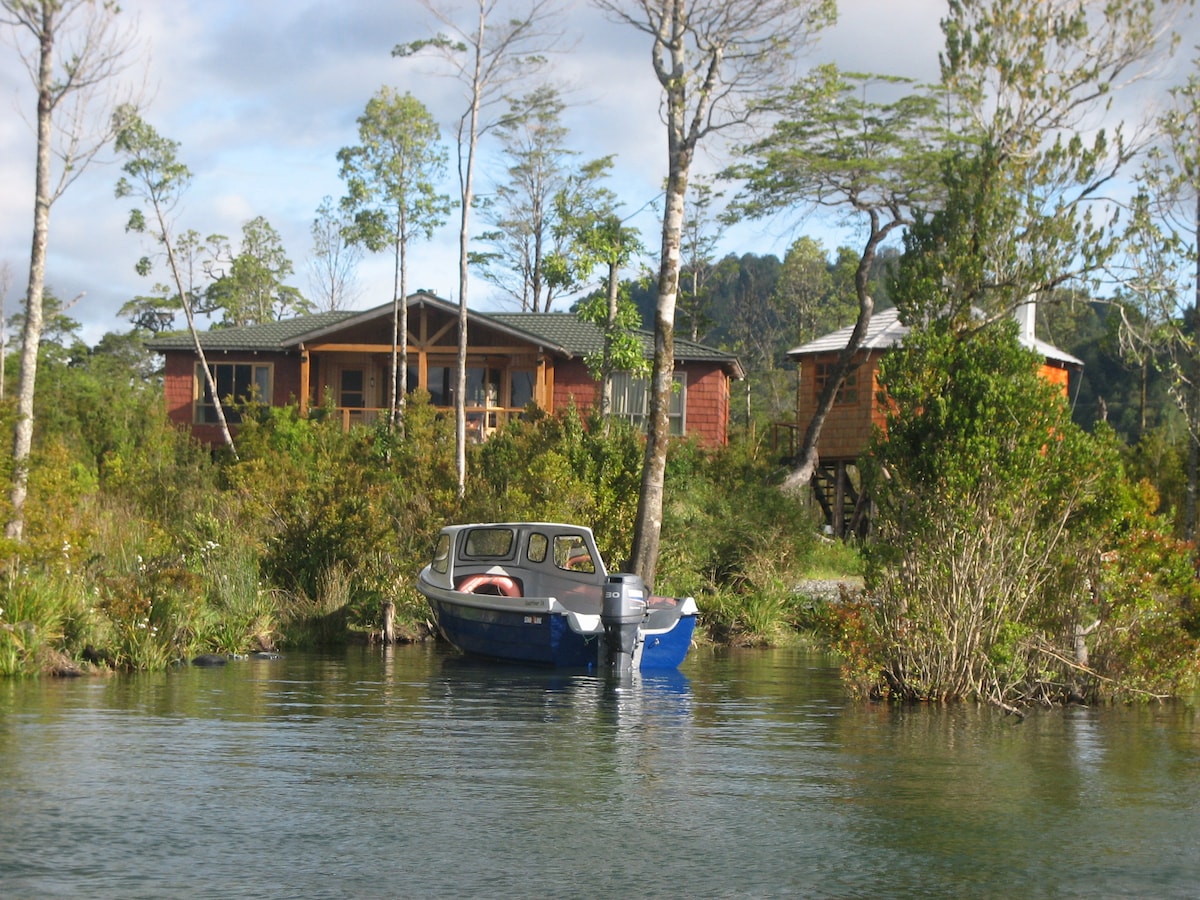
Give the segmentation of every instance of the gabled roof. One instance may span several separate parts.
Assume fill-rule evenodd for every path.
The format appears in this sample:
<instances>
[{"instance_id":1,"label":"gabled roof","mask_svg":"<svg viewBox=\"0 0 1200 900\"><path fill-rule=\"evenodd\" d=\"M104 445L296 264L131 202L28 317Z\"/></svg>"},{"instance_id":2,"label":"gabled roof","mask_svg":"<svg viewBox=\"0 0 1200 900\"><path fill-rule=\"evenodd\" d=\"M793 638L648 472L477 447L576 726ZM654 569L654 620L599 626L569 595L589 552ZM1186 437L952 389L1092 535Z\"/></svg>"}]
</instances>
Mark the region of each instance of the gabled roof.
<instances>
[{"instance_id":1,"label":"gabled roof","mask_svg":"<svg viewBox=\"0 0 1200 900\"><path fill-rule=\"evenodd\" d=\"M910 328L900 322L898 309L893 307L873 314L860 350L886 350L901 343ZM850 325L788 351L787 355L792 359L840 351L846 347L855 326ZM1083 367L1083 362L1070 354L1033 336L1022 334L1020 338L1022 344L1050 361L1067 366Z\"/></svg>"},{"instance_id":2,"label":"gabled roof","mask_svg":"<svg viewBox=\"0 0 1200 900\"><path fill-rule=\"evenodd\" d=\"M199 333L201 345L207 350L262 352L283 352L316 342L345 329L391 315L392 306L388 303L369 310L326 312L258 325L216 329ZM603 334L600 328L569 313L484 313L468 310L469 320L494 329L568 358L582 357L603 350ZM678 361L711 362L724 366L734 378L744 378L744 372L735 356L710 346L676 338L674 355ZM148 349L158 352L177 350L191 351L194 345L190 333L159 336L147 342ZM409 308L428 305L454 316L458 314L458 306L431 293L420 291L408 297ZM653 355L654 340L652 331L638 330L647 359Z\"/></svg>"}]
</instances>

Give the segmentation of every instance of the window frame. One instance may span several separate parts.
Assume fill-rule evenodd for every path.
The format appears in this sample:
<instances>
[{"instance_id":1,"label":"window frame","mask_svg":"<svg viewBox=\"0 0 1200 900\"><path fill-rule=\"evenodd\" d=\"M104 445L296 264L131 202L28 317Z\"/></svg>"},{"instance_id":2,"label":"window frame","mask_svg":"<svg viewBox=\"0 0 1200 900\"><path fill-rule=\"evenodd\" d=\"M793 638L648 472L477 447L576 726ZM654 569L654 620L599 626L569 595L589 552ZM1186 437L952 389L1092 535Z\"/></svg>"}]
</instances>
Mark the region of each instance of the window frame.
<instances>
[{"instance_id":1,"label":"window frame","mask_svg":"<svg viewBox=\"0 0 1200 900\"><path fill-rule=\"evenodd\" d=\"M238 368L249 369L247 385L252 393L248 395L228 394L220 398L227 424L241 424L242 418L237 406L246 402L257 402L269 405L273 397L274 367L273 362L233 361L207 362L219 390L223 379L221 372L225 369L232 370L229 377L234 391L238 389ZM193 424L208 425L219 424L216 414L216 403L209 401L209 386L201 362L196 360L193 371Z\"/></svg>"},{"instance_id":2,"label":"window frame","mask_svg":"<svg viewBox=\"0 0 1200 900\"><path fill-rule=\"evenodd\" d=\"M628 421L643 432L647 430L649 419L650 377L635 377L628 371L613 372L612 385L613 390L611 415ZM681 436L687 434L687 384L686 373L677 371L672 374L673 384L672 395L668 417L670 435ZM632 403L639 387L641 391L638 405Z\"/></svg>"}]
</instances>

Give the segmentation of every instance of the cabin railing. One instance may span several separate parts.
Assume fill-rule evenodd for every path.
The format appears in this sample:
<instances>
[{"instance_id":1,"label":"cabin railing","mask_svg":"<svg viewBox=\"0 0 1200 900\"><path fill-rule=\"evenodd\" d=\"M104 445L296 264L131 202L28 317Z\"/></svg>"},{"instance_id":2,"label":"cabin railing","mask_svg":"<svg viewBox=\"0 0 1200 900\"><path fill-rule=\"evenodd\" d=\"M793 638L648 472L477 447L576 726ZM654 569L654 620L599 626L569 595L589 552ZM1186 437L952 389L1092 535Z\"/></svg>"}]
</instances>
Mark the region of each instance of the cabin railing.
<instances>
[{"instance_id":1,"label":"cabin railing","mask_svg":"<svg viewBox=\"0 0 1200 900\"><path fill-rule=\"evenodd\" d=\"M467 429L467 440L473 442L482 442L504 426L510 418L518 415L523 411L518 408L474 408L468 407L466 411ZM334 407L334 413L340 420L343 429L348 431L352 426L369 425L388 415L388 408L342 407ZM453 407L437 407L441 411L452 416Z\"/></svg>"}]
</instances>

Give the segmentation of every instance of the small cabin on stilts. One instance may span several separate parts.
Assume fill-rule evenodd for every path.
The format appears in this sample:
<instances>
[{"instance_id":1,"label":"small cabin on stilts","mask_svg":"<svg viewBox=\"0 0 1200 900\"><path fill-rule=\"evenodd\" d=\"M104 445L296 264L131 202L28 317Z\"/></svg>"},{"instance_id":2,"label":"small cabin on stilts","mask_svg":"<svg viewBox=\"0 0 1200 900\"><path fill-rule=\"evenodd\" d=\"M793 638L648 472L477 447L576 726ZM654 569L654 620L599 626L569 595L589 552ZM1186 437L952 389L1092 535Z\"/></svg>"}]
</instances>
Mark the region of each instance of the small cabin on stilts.
<instances>
[{"instance_id":1,"label":"small cabin on stilts","mask_svg":"<svg viewBox=\"0 0 1200 900\"><path fill-rule=\"evenodd\" d=\"M887 406L879 400L878 369L882 355L901 343L909 328L900 321L898 309L892 308L875 313L854 361L854 366L838 392L823 425L817 446L819 462L812 480L813 494L825 517L827 531L837 538L865 538L870 528L871 504L863 485L858 461L867 447L875 427L883 428L886 424ZM797 361L797 434L802 436L816 412L817 402L853 332L853 324L788 351L789 356ZM1036 303L1032 300L1016 308L1022 343L1043 356L1042 376L1060 387L1066 397L1071 373L1081 372L1084 363L1075 357L1035 337Z\"/></svg>"}]
</instances>

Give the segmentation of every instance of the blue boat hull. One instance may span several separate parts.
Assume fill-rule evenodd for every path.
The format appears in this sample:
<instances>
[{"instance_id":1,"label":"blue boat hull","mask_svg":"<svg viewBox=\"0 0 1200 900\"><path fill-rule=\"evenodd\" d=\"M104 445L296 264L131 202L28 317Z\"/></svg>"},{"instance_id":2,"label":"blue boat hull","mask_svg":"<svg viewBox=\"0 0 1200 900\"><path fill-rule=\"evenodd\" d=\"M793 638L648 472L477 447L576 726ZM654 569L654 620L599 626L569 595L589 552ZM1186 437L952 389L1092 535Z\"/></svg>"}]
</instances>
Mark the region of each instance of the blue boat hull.
<instances>
[{"instance_id":1,"label":"blue boat hull","mask_svg":"<svg viewBox=\"0 0 1200 900\"><path fill-rule=\"evenodd\" d=\"M442 598L428 597L442 635L460 651L472 655L513 662L562 668L594 668L600 659L602 637L596 635L583 635L572 630L565 615L558 613L507 611L456 603ZM673 669L680 665L689 650L695 626L696 615L683 615L669 631L645 634L640 665L641 669Z\"/></svg>"}]
</instances>

